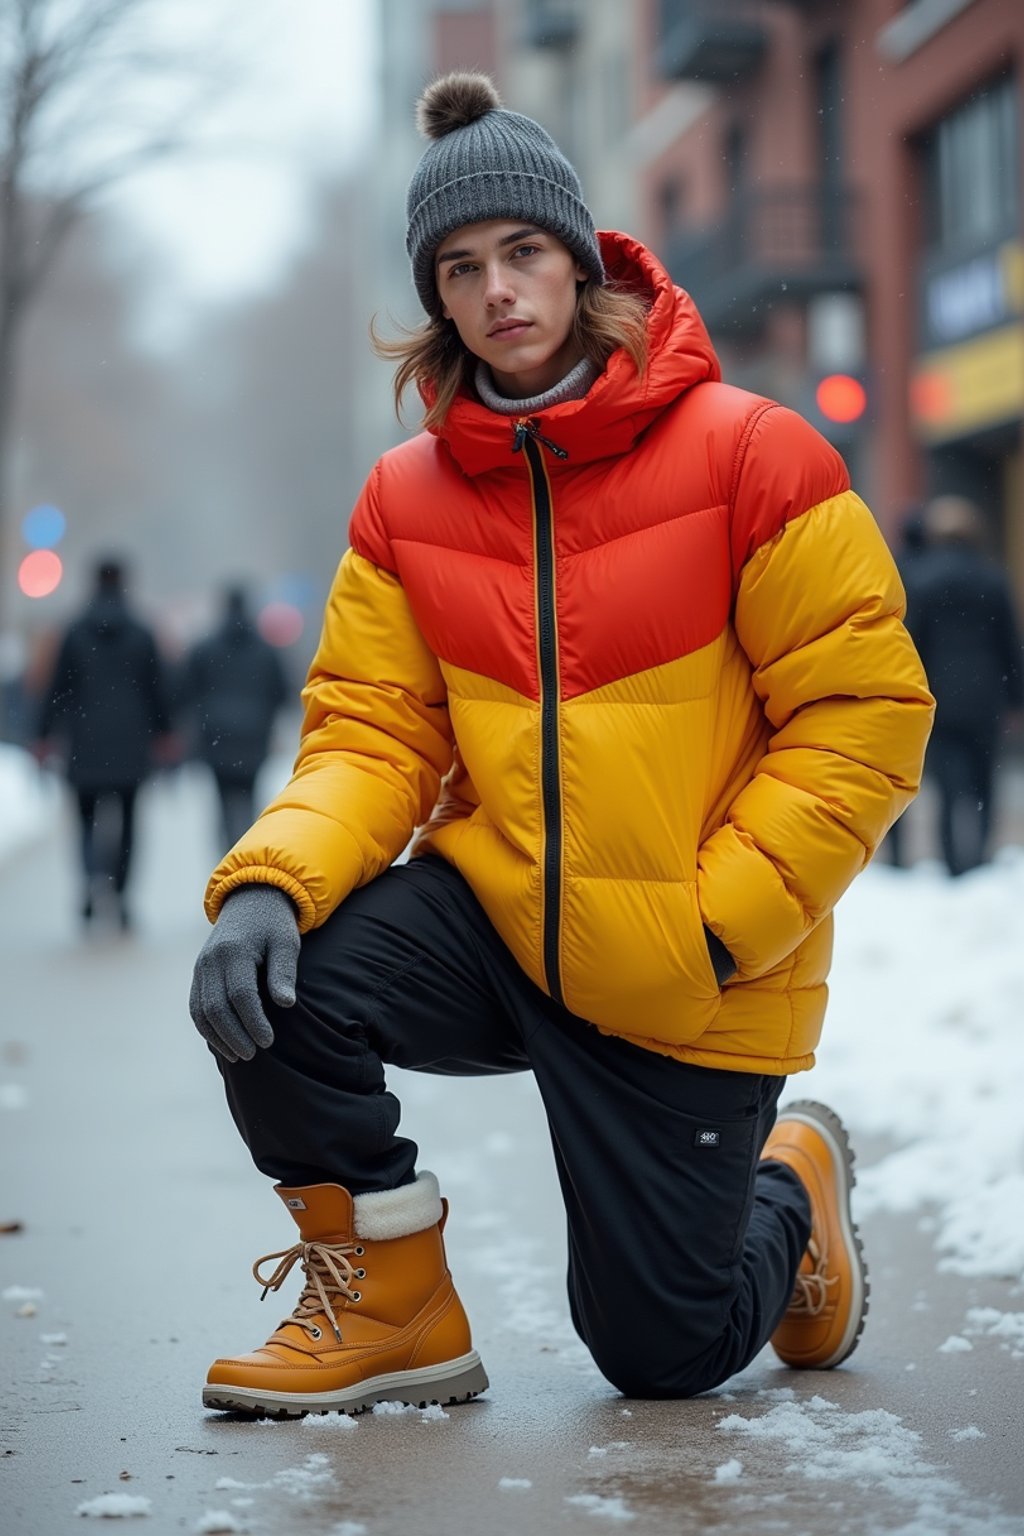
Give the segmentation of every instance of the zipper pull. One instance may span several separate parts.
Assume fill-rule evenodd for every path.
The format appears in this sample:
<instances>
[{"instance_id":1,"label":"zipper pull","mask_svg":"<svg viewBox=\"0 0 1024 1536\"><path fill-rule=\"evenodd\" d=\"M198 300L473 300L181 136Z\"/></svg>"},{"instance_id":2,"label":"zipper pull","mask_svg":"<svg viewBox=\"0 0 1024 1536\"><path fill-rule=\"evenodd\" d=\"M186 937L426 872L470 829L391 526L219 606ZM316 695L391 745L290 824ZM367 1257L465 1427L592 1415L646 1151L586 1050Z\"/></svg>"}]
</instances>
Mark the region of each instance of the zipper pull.
<instances>
[{"instance_id":1,"label":"zipper pull","mask_svg":"<svg viewBox=\"0 0 1024 1536\"><path fill-rule=\"evenodd\" d=\"M512 452L518 452L522 450L528 436L544 446L559 459L566 460L569 456L568 451L540 433L536 419L519 418L514 421Z\"/></svg>"},{"instance_id":2,"label":"zipper pull","mask_svg":"<svg viewBox=\"0 0 1024 1536\"><path fill-rule=\"evenodd\" d=\"M545 447L560 460L566 460L569 456L568 451L563 448L542 434L533 426L531 434L540 443Z\"/></svg>"}]
</instances>

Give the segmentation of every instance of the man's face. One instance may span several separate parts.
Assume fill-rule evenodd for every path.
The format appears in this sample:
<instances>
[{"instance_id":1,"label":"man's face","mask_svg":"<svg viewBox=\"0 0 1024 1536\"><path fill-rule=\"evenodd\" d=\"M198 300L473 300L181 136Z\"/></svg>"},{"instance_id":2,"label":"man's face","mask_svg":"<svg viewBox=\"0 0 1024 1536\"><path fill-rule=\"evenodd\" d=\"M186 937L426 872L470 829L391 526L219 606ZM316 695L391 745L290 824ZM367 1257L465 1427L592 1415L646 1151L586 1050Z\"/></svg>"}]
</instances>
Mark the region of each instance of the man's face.
<instances>
[{"instance_id":1,"label":"man's face","mask_svg":"<svg viewBox=\"0 0 1024 1536\"><path fill-rule=\"evenodd\" d=\"M499 390L513 399L541 393L560 381L582 355L570 336L576 307L577 283L588 275L559 238L523 221L491 220L463 226L444 239L435 258L436 280L445 318L453 322L466 349L489 365Z\"/></svg>"}]
</instances>

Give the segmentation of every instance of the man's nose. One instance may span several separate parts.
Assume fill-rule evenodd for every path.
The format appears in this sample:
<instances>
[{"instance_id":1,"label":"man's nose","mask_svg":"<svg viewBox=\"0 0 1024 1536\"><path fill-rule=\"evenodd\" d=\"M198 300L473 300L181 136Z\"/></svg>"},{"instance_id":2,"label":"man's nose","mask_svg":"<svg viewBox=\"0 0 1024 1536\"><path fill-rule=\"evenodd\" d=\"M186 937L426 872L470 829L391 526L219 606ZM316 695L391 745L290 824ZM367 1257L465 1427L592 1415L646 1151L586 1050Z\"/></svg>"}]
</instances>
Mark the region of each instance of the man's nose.
<instances>
[{"instance_id":1,"label":"man's nose","mask_svg":"<svg viewBox=\"0 0 1024 1536\"><path fill-rule=\"evenodd\" d=\"M509 280L508 273L502 264L496 263L486 268L485 301L489 306L494 306L511 301L515 296Z\"/></svg>"}]
</instances>

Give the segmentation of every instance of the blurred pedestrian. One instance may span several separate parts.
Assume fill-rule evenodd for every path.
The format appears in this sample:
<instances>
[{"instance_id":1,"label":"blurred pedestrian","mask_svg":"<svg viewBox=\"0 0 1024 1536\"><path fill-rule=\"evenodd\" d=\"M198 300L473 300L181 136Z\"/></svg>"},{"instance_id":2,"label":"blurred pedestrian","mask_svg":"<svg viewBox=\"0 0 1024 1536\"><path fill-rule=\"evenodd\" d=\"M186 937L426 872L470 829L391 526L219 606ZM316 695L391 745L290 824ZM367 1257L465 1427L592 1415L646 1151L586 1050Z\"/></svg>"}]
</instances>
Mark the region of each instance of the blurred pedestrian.
<instances>
[{"instance_id":1,"label":"blurred pedestrian","mask_svg":"<svg viewBox=\"0 0 1024 1536\"><path fill-rule=\"evenodd\" d=\"M443 1256L444 1204L385 1087L384 1063L453 1075L532 1070L545 1104L567 1213L572 1320L606 1377L631 1396L683 1397L709 1389L745 1365L768 1339L791 1366L835 1366L856 1347L866 1312L865 1271L849 1207L851 1151L837 1115L806 1100L775 1113L786 1073L810 1068L824 1010L833 906L916 789L933 704L901 617L903 596L891 556L835 451L795 413L720 382L719 363L693 304L651 253L626 234L597 235L574 169L538 123L502 108L487 76L456 74L428 87L418 113L429 142L409 185L407 247L427 322L383 350L398 361L396 393L415 382L426 405L425 430L378 460L358 501L305 690L305 718L294 778L214 873L206 897L214 929L196 965L190 1008L219 1062L234 1120L298 1226L299 1242L256 1267L261 1284L276 1291L296 1263L306 1275L299 1303L262 1349L211 1367L204 1402L257 1415L472 1397L488 1384ZM392 867L419 824L409 864Z\"/></svg>"},{"instance_id":2,"label":"blurred pedestrian","mask_svg":"<svg viewBox=\"0 0 1024 1536\"><path fill-rule=\"evenodd\" d=\"M287 696L286 677L277 651L262 637L248 615L244 590L233 586L226 591L220 628L194 648L185 663L182 701L196 734L198 753L209 766L217 785L224 849L232 847L255 820L255 783L268 754L274 718Z\"/></svg>"},{"instance_id":3,"label":"blurred pedestrian","mask_svg":"<svg viewBox=\"0 0 1024 1536\"><path fill-rule=\"evenodd\" d=\"M965 498L944 495L930 502L924 514L928 551L918 567L908 620L937 701L935 728L928 748L927 769L938 790L941 850L950 875L960 875L982 864L988 857L992 817L994 768L1000 735L1010 714L1024 707L1021 642L1009 581L1003 569L984 552L983 523L977 508Z\"/></svg>"},{"instance_id":4,"label":"blurred pedestrian","mask_svg":"<svg viewBox=\"0 0 1024 1536\"><path fill-rule=\"evenodd\" d=\"M82 880L81 915L88 922L96 915L98 903L110 894L121 926L127 930L132 922L126 896L132 865L137 791L153 767L158 743L170 730L165 677L153 634L128 609L122 562L106 558L96 567L94 595L86 608L64 633L38 721L36 756L45 761L57 745L68 782L74 792L79 818Z\"/></svg>"},{"instance_id":5,"label":"blurred pedestrian","mask_svg":"<svg viewBox=\"0 0 1024 1536\"><path fill-rule=\"evenodd\" d=\"M911 618L915 602L915 590L921 571L927 546L925 528L924 507L919 503L913 503L904 510L899 527L899 542L895 555L897 567L905 591L907 604L906 626L913 632ZM905 851L905 823L901 815L894 821L884 842L884 847L893 866L897 868L905 868L907 863Z\"/></svg>"}]
</instances>

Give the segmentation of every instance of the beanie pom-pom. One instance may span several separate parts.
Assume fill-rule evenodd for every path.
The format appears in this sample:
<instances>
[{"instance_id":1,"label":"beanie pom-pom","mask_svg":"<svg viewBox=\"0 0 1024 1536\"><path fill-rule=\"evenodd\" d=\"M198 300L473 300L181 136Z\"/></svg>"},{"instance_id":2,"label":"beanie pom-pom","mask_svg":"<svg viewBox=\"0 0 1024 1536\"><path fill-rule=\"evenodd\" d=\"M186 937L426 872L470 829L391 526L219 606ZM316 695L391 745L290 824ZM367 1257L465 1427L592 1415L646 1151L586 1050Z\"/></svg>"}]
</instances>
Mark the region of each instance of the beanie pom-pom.
<instances>
[{"instance_id":1,"label":"beanie pom-pom","mask_svg":"<svg viewBox=\"0 0 1024 1536\"><path fill-rule=\"evenodd\" d=\"M487 75L481 73L453 72L433 81L422 94L416 107L416 124L421 134L430 139L440 139L454 130L465 126L501 106L501 100L493 83Z\"/></svg>"}]
</instances>

